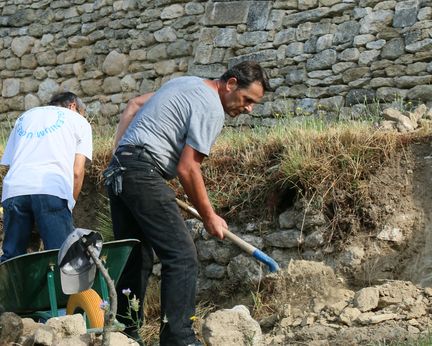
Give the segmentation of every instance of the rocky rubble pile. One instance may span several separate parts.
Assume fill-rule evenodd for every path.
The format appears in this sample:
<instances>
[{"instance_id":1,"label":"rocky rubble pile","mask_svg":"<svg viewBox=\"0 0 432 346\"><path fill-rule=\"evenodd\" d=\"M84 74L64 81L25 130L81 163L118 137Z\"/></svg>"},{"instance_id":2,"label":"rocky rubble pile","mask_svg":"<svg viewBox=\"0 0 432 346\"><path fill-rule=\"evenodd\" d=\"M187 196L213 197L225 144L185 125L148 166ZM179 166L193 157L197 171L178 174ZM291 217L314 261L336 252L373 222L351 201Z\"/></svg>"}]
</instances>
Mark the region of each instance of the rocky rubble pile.
<instances>
[{"instance_id":1,"label":"rocky rubble pile","mask_svg":"<svg viewBox=\"0 0 432 346\"><path fill-rule=\"evenodd\" d=\"M317 345L358 345L369 344L374 341L391 340L397 341L411 339L416 339L423 333L427 334L431 326L432 288L423 289L415 286L411 282L399 281L393 281L380 285L364 288L356 292L348 290L341 292L340 299L330 304L325 304L312 302L312 311L305 311L300 308L291 309L287 308L277 326L265 340L265 345L284 345L299 342Z\"/></svg>"},{"instance_id":2,"label":"rocky rubble pile","mask_svg":"<svg viewBox=\"0 0 432 346\"><path fill-rule=\"evenodd\" d=\"M384 119L380 124L383 129L395 129L401 132L411 132L422 126L425 122L429 122L432 118L432 109L428 109L425 104L421 104L412 111L401 111L397 109L393 108L388 108L384 109L382 114Z\"/></svg>"},{"instance_id":3,"label":"rocky rubble pile","mask_svg":"<svg viewBox=\"0 0 432 346\"><path fill-rule=\"evenodd\" d=\"M59 346L98 346L102 345L102 336L91 333L87 333L85 322L83 316L79 314L59 317L49 319L45 324L39 323L29 318L20 318L12 312L4 312L0 317L0 346L18 345L25 346L39 345L48 346L54 345ZM115 346L137 346L138 344L121 333L110 333L110 345Z\"/></svg>"},{"instance_id":4,"label":"rocky rubble pile","mask_svg":"<svg viewBox=\"0 0 432 346\"><path fill-rule=\"evenodd\" d=\"M272 274L263 280L263 287L272 286L273 294L269 299L277 302L279 307L275 313L259 321L260 328L256 328L257 322L252 319L245 307L218 311L208 316L204 324L203 331L204 338L209 345L351 345L367 345L375 341L390 340L398 341L419 338L421 334L427 334L432 324L431 314L432 308L432 288L420 288L407 281L390 281L355 291L345 288L341 279L336 277L331 269L319 262L301 261L292 261L288 269L277 275ZM247 323L243 321L248 321L248 328L243 327ZM242 323L232 323L236 320Z\"/></svg>"},{"instance_id":5,"label":"rocky rubble pile","mask_svg":"<svg viewBox=\"0 0 432 346\"><path fill-rule=\"evenodd\" d=\"M392 340L398 341L418 338L423 334L427 334L432 325L432 288L421 288L407 281L391 281L354 291L347 288L341 279L336 276L331 268L319 262L303 261L292 261L288 268L277 274L270 274L263 279L262 286L269 302L273 302L274 313L264 317L257 321L253 319L247 307L239 305L229 309L219 310L208 315L203 322L202 335L207 346L251 345L255 346L298 345L368 345L373 341ZM48 320L44 325L27 318L21 319L14 314L5 312L0 317L0 345L16 342L25 346L29 345L96 346L101 345L101 336L86 333L85 324L81 315L64 316ZM119 333L111 333L111 345L137 345L132 340Z\"/></svg>"}]
</instances>

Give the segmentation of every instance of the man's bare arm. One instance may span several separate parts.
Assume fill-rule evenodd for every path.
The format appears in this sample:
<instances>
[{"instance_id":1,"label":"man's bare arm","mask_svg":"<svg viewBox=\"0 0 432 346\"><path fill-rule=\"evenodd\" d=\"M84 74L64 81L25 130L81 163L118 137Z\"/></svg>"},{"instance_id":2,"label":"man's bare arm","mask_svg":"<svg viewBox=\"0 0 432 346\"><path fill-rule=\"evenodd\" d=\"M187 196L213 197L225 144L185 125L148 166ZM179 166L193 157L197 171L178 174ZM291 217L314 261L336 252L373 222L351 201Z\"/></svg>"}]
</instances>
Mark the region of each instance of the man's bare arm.
<instances>
[{"instance_id":1,"label":"man's bare arm","mask_svg":"<svg viewBox=\"0 0 432 346\"><path fill-rule=\"evenodd\" d=\"M148 93L134 98L129 101L126 107L122 113L120 119L117 129L114 144L114 150L116 149L121 138L132 120L141 106L143 106L145 102L147 102L154 93Z\"/></svg>"},{"instance_id":2,"label":"man's bare arm","mask_svg":"<svg viewBox=\"0 0 432 346\"><path fill-rule=\"evenodd\" d=\"M85 173L85 169L86 157L82 154L75 154L74 167L73 166L74 173L74 177L73 196L75 201L77 201L79 195L82 187Z\"/></svg>"},{"instance_id":3,"label":"man's bare arm","mask_svg":"<svg viewBox=\"0 0 432 346\"><path fill-rule=\"evenodd\" d=\"M206 229L211 234L221 239L224 237L224 229L228 228L226 221L216 214L209 200L207 192L202 175L201 168L201 164L205 156L189 146L185 145L177 167L177 171L179 179L186 193L202 218Z\"/></svg>"}]
</instances>

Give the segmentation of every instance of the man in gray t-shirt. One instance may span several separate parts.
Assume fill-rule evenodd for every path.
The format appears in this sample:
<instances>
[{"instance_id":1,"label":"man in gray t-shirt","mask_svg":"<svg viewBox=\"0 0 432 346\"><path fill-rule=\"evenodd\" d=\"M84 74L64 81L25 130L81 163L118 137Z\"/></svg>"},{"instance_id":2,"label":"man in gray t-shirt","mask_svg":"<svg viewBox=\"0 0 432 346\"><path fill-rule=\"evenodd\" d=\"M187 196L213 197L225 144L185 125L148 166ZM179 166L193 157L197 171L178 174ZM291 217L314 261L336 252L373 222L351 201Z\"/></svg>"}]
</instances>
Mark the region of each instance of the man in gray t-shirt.
<instances>
[{"instance_id":1,"label":"man in gray t-shirt","mask_svg":"<svg viewBox=\"0 0 432 346\"><path fill-rule=\"evenodd\" d=\"M117 239L136 238L141 240L141 247L133 250L118 284L118 319L127 325L126 333L134 337L139 336L129 320L121 316L127 316L128 300L121 290L129 289L143 302L148 278L152 270L154 250L161 262L161 317L160 346L201 345L194 335L191 318L195 313L195 289L197 277L197 260L196 249L176 203L175 194L166 184L166 180L178 177L188 197L200 214L207 231L222 240L227 224L213 209L208 197L201 171L201 164L222 129L225 113L233 117L251 111L254 105L260 101L265 91L270 89L265 71L256 62L244 62L232 67L217 80L208 80L195 77L178 77L164 84L157 92L136 97L130 101L121 116L115 139L116 150L110 165L106 172L114 234Z\"/></svg>"}]
</instances>

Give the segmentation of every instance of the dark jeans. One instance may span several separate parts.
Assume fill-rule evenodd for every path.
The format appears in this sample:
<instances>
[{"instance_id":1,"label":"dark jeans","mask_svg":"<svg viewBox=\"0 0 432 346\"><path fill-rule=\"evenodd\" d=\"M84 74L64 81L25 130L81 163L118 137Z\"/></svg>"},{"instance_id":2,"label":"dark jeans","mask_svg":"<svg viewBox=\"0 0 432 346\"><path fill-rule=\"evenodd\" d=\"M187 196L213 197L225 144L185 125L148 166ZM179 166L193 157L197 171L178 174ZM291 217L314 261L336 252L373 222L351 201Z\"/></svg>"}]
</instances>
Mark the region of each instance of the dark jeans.
<instances>
[{"instance_id":1,"label":"dark jeans","mask_svg":"<svg viewBox=\"0 0 432 346\"><path fill-rule=\"evenodd\" d=\"M60 248L63 242L66 238L73 230L72 214L68 208L67 200L55 196L43 194L38 194L34 195L28 195L18 196L6 199L3 203L4 217L4 228L3 253L0 262L19 255L25 254L29 243L33 226L36 223L38 230L43 241L45 250Z\"/></svg>"},{"instance_id":2,"label":"dark jeans","mask_svg":"<svg viewBox=\"0 0 432 346\"><path fill-rule=\"evenodd\" d=\"M195 298L197 274L197 260L196 249L192 238L185 224L175 200L175 193L169 188L161 174L152 162L151 158L144 151L136 149L116 154L120 164L127 169L123 174L123 190L117 197L108 186L115 239L138 238L141 242L141 247L136 247L131 254L117 286L118 296L118 314L125 316L127 312L127 299L121 290L129 288L139 299L143 302L146 288L153 264L153 249L160 260L162 265L161 278L161 312L160 345L167 346L186 345L195 341L191 318L195 313ZM119 320L129 326L131 321L118 316ZM116 159L110 164L118 164Z\"/></svg>"}]
</instances>

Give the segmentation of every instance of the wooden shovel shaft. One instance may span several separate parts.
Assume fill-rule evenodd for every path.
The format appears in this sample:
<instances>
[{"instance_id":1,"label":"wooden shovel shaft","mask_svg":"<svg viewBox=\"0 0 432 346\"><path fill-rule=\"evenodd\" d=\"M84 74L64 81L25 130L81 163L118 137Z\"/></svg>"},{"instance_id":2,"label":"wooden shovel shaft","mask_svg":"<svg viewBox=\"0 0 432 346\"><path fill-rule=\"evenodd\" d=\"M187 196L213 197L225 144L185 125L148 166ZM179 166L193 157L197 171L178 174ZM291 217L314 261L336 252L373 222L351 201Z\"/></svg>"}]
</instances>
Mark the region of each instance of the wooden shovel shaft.
<instances>
[{"instance_id":1,"label":"wooden shovel shaft","mask_svg":"<svg viewBox=\"0 0 432 346\"><path fill-rule=\"evenodd\" d=\"M244 251L258 260L268 265L270 271L273 272L279 270L279 266L275 261L260 250L256 248L239 237L227 229L224 229L224 236L239 247ZM193 208L183 201L176 198L177 203L180 207L182 209L189 213L196 218L202 221L201 217L197 210Z\"/></svg>"}]
</instances>

